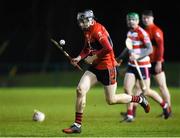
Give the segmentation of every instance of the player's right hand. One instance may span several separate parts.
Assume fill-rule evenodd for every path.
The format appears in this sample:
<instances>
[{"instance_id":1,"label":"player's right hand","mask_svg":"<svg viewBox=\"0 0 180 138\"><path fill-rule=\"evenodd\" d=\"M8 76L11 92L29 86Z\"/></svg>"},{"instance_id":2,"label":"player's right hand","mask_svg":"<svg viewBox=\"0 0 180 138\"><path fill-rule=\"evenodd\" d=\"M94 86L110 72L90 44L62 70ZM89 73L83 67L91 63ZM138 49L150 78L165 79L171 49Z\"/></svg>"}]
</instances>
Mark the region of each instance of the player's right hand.
<instances>
[{"instance_id":1,"label":"player's right hand","mask_svg":"<svg viewBox=\"0 0 180 138\"><path fill-rule=\"evenodd\" d=\"M116 59L117 62L117 66L121 66L121 65L123 61L122 59Z\"/></svg>"},{"instance_id":2,"label":"player's right hand","mask_svg":"<svg viewBox=\"0 0 180 138\"><path fill-rule=\"evenodd\" d=\"M132 60L137 60L140 56L138 54L132 53L131 52L130 59L130 60L134 61Z\"/></svg>"},{"instance_id":3,"label":"player's right hand","mask_svg":"<svg viewBox=\"0 0 180 138\"><path fill-rule=\"evenodd\" d=\"M77 63L81 60L81 56L77 56L79 57L73 58L71 59L71 63L72 65L77 66Z\"/></svg>"}]
</instances>

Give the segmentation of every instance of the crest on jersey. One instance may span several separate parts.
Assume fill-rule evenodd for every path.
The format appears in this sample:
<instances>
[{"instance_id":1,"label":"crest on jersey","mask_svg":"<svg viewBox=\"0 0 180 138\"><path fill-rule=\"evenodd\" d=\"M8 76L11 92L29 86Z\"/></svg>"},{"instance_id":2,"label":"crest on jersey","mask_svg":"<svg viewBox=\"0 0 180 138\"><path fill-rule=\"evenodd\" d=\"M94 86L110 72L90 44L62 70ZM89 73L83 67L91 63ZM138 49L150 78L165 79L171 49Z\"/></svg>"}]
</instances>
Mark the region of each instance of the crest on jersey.
<instances>
[{"instance_id":1,"label":"crest on jersey","mask_svg":"<svg viewBox=\"0 0 180 138\"><path fill-rule=\"evenodd\" d=\"M156 32L156 36L159 37L160 37L160 33L158 32Z\"/></svg>"},{"instance_id":2,"label":"crest on jersey","mask_svg":"<svg viewBox=\"0 0 180 138\"><path fill-rule=\"evenodd\" d=\"M98 35L99 39L102 39L103 35L102 36L102 32L98 32Z\"/></svg>"}]
</instances>

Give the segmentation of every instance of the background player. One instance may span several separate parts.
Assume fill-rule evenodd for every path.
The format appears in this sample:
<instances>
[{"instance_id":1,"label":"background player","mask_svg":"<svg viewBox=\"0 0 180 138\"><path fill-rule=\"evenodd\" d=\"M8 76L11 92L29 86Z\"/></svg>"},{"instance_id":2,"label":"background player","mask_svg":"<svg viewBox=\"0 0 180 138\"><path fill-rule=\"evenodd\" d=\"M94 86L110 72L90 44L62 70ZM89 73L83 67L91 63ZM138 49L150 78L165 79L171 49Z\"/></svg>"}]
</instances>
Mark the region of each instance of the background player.
<instances>
[{"instance_id":1,"label":"background player","mask_svg":"<svg viewBox=\"0 0 180 138\"><path fill-rule=\"evenodd\" d=\"M151 89L150 88L150 77L149 70L151 66L150 59L148 55L152 53L152 45L149 37L145 30L139 26L139 16L137 13L133 12L132 12L128 14L127 15L127 25L130 29L127 34L127 38L129 38L132 40L133 48L132 50L129 50L129 59L127 72L126 72L124 80L124 86L125 92L131 95L133 94L133 90L136 82L137 80L141 82L141 80L138 72L135 65L134 60L137 60L138 65L140 68L146 87L144 94L152 98L161 105L164 110L168 109L167 108L167 105L160 96L159 94ZM133 111L133 103L129 103L127 109L127 114L125 118L126 122L130 122L134 120Z\"/></svg>"}]
</instances>

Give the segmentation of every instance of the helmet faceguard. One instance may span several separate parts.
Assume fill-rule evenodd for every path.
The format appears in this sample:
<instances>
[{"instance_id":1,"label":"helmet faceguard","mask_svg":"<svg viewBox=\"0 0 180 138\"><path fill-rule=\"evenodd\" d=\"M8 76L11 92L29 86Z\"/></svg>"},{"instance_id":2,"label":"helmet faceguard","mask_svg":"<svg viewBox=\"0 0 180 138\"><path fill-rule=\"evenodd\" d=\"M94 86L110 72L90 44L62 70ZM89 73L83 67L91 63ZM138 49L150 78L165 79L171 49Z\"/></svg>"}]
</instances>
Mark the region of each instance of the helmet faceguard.
<instances>
[{"instance_id":1,"label":"helmet faceguard","mask_svg":"<svg viewBox=\"0 0 180 138\"><path fill-rule=\"evenodd\" d=\"M93 26L94 16L93 11L91 10L86 10L83 12L79 12L77 15L77 19L79 26L83 29L88 29L92 24Z\"/></svg>"}]
</instances>

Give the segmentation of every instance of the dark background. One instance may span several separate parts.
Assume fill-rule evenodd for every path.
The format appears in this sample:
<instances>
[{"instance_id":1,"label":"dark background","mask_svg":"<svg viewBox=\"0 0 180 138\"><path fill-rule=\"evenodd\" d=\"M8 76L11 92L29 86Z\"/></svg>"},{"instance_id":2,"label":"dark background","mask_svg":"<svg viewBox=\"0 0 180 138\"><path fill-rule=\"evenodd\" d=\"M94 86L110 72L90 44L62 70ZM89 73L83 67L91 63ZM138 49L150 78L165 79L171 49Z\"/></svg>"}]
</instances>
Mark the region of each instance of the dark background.
<instances>
[{"instance_id":1,"label":"dark background","mask_svg":"<svg viewBox=\"0 0 180 138\"><path fill-rule=\"evenodd\" d=\"M1 16L0 25L0 64L12 64L19 63L23 64L34 63L57 63L65 60L65 58L61 52L54 46L50 43L49 39L53 38L58 41L61 39L66 39L66 45L64 49L69 52L71 56L77 56L83 47L83 40L82 33L76 22L76 18L77 12L86 9L92 9L98 21L106 27L110 34L114 44L115 55L118 56L124 47L124 42L127 30L126 23L126 13L133 11L140 13L145 9L152 9L155 17L155 22L164 30L165 46L165 60L168 62L180 62L179 35L180 27L179 29L180 22L179 15L179 4L161 1L158 5L156 1L134 0L128 0L124 1L112 0L101 1L77 0L72 1L66 0L26 0L22 1L18 0L0 0L0 18Z\"/></svg>"}]
</instances>

